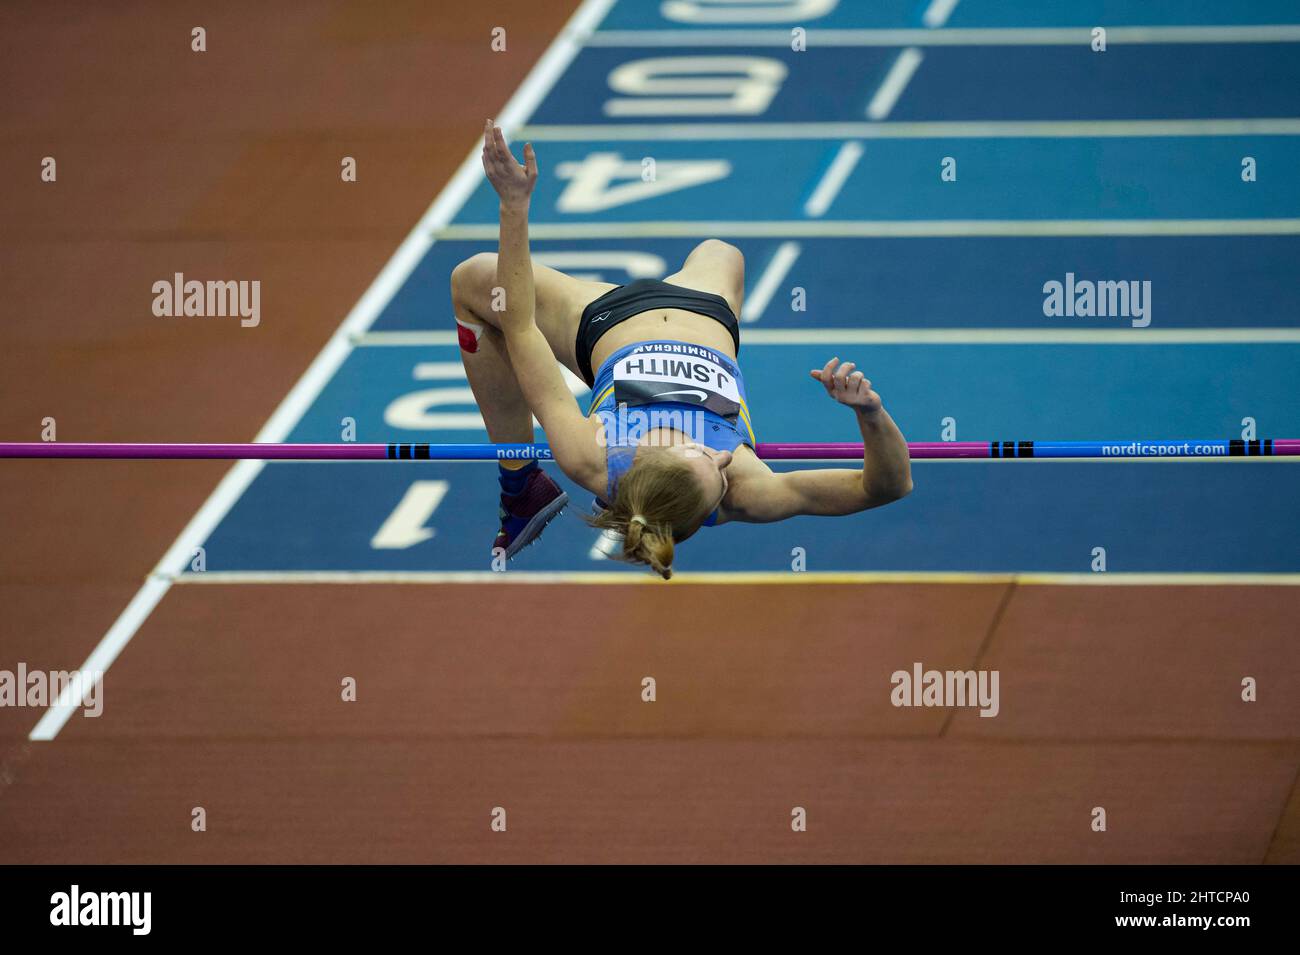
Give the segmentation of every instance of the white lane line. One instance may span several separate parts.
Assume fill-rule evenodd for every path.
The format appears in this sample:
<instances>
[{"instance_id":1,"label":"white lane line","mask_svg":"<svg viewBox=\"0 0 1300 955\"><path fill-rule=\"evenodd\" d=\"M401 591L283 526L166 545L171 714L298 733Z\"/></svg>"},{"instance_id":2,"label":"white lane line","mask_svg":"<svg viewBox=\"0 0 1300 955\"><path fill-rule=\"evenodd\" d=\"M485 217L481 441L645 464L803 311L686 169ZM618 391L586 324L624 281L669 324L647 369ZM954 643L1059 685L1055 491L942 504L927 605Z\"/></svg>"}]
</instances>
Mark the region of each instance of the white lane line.
<instances>
[{"instance_id":1,"label":"white lane line","mask_svg":"<svg viewBox=\"0 0 1300 955\"><path fill-rule=\"evenodd\" d=\"M1300 235L1300 218L1270 218L1262 219L1138 219L926 220L645 221L641 222L530 223L530 237L535 240L566 240L628 238L708 238L712 237L781 238L1059 236ZM448 240L493 241L500 231L496 223L450 225L436 232L436 238Z\"/></svg>"},{"instance_id":2,"label":"white lane line","mask_svg":"<svg viewBox=\"0 0 1300 955\"><path fill-rule=\"evenodd\" d=\"M356 336L353 341L355 347L422 347L457 344L457 333L445 331L423 330L411 330L409 331L389 331L369 332Z\"/></svg>"},{"instance_id":3,"label":"white lane line","mask_svg":"<svg viewBox=\"0 0 1300 955\"><path fill-rule=\"evenodd\" d=\"M125 645L171 587L172 580L151 577L136 594L105 636L82 664L80 669L83 674L107 671ZM82 706L86 693L79 699L69 685L64 687L57 700L51 703L29 734L28 739L34 741L52 741L74 712Z\"/></svg>"},{"instance_id":4,"label":"white lane line","mask_svg":"<svg viewBox=\"0 0 1300 955\"><path fill-rule=\"evenodd\" d=\"M1076 573L1001 573L890 571L834 572L679 572L667 582L648 572L613 572L583 571L565 572L489 571L457 572L413 571L282 572L276 571L210 572L179 577L175 583L203 585L264 585L471 584L611 584L669 586L688 584L727 584L744 585L767 584L1007 584L1085 586L1300 586L1300 573Z\"/></svg>"},{"instance_id":5,"label":"white lane line","mask_svg":"<svg viewBox=\"0 0 1300 955\"><path fill-rule=\"evenodd\" d=\"M804 206L804 213L811 218L819 218L825 214L839 193L864 153L864 148L860 142L848 141L843 144Z\"/></svg>"},{"instance_id":6,"label":"white lane line","mask_svg":"<svg viewBox=\"0 0 1300 955\"><path fill-rule=\"evenodd\" d=\"M808 29L807 46L876 47L929 46L1089 46L1092 26L1042 28ZM1147 26L1110 27L1107 31L1108 44L1257 43L1280 43L1300 41L1300 24L1269 25ZM687 47L712 46L789 47L790 30L768 29L729 30L599 31L584 42L585 47Z\"/></svg>"},{"instance_id":7,"label":"white lane line","mask_svg":"<svg viewBox=\"0 0 1300 955\"><path fill-rule=\"evenodd\" d=\"M608 124L541 125L523 127L516 135L535 141L593 141L752 140L987 138L1031 138L1150 137L1300 135L1300 119L1244 119L1132 120L941 121L876 123L866 122Z\"/></svg>"},{"instance_id":8,"label":"white lane line","mask_svg":"<svg viewBox=\"0 0 1300 955\"><path fill-rule=\"evenodd\" d=\"M1091 344L1114 345L1249 344L1273 344L1300 343L1300 328L1282 327L1209 328L1157 328L1135 329L1130 327L1081 329L1061 328L832 328L791 329L771 328L749 328L744 335L744 345L788 345L833 343L889 345L1014 345ZM423 347L456 345L456 336L451 331L370 332L355 338L354 344L361 347Z\"/></svg>"},{"instance_id":9,"label":"white lane line","mask_svg":"<svg viewBox=\"0 0 1300 955\"><path fill-rule=\"evenodd\" d=\"M923 15L922 20L925 27L933 29L943 27L960 0L932 0Z\"/></svg>"},{"instance_id":10,"label":"white lane line","mask_svg":"<svg viewBox=\"0 0 1300 955\"><path fill-rule=\"evenodd\" d=\"M902 50L891 66L881 85L872 98L867 108L867 117L872 120L882 120L886 119L923 59L923 55L918 47L909 47Z\"/></svg>"},{"instance_id":11,"label":"white lane line","mask_svg":"<svg viewBox=\"0 0 1300 955\"><path fill-rule=\"evenodd\" d=\"M427 252L437 231L451 221L482 179L478 147L474 146L454 175L273 414L254 439L258 442L282 442L350 353L354 339L366 331ZM228 472L157 565L154 572L89 655L81 669L106 671L164 596L172 582L262 469L264 462L240 461ZM615 0L584 0L524 80L496 120L508 134L523 124L576 56L582 36L589 34L605 15ZM80 703L68 691L52 704L29 735L32 740L53 740Z\"/></svg>"},{"instance_id":12,"label":"white lane line","mask_svg":"<svg viewBox=\"0 0 1300 955\"><path fill-rule=\"evenodd\" d=\"M794 263L800 255L801 247L797 242L785 241L779 246L755 286L752 292L746 299L742 307L741 323L750 323L758 321L762 316L780 284L784 281Z\"/></svg>"}]
</instances>

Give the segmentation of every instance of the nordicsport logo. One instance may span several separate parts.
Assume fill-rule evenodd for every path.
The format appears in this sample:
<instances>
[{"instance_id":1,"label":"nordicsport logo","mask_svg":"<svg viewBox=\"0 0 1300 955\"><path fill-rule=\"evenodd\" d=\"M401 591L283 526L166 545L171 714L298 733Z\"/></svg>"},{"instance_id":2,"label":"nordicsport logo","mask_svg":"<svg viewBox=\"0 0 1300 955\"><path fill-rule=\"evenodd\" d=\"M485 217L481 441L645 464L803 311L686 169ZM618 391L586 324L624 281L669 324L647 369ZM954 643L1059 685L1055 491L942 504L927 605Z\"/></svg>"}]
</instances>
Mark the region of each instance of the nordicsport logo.
<instances>
[{"instance_id":1,"label":"nordicsport logo","mask_svg":"<svg viewBox=\"0 0 1300 955\"><path fill-rule=\"evenodd\" d=\"M1128 443L1110 444L1103 444L1101 450L1103 457L1190 456L1224 456L1229 454L1229 446L1227 442L1155 442L1133 441Z\"/></svg>"},{"instance_id":2,"label":"nordicsport logo","mask_svg":"<svg viewBox=\"0 0 1300 955\"><path fill-rule=\"evenodd\" d=\"M498 448L496 454L498 459L533 459L537 458L551 460L552 455L548 448L531 444L527 444L518 449Z\"/></svg>"},{"instance_id":3,"label":"nordicsport logo","mask_svg":"<svg viewBox=\"0 0 1300 955\"><path fill-rule=\"evenodd\" d=\"M148 935L151 930L151 892L83 892L77 884L73 884L68 892L55 892L50 899L51 904L50 923L55 926L130 926L134 935Z\"/></svg>"}]
</instances>

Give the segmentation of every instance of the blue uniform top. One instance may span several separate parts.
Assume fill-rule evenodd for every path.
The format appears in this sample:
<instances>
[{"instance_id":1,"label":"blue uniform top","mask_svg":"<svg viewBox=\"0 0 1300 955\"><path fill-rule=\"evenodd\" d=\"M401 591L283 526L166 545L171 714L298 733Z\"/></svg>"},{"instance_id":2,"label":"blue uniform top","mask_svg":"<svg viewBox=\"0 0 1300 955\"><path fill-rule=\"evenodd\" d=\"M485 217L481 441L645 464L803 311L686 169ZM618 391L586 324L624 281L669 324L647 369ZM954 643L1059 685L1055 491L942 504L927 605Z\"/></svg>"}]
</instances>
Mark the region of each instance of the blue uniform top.
<instances>
[{"instance_id":1,"label":"blue uniform top","mask_svg":"<svg viewBox=\"0 0 1300 955\"><path fill-rule=\"evenodd\" d=\"M755 445L742 374L734 360L706 346L669 340L639 342L616 350L596 373L588 415L598 413L604 425L608 475L606 500L613 501L619 480L630 468L639 439L650 429L667 426L683 432L698 443L718 451L733 451L739 444ZM704 526L714 526L718 515L716 509L704 522Z\"/></svg>"}]
</instances>

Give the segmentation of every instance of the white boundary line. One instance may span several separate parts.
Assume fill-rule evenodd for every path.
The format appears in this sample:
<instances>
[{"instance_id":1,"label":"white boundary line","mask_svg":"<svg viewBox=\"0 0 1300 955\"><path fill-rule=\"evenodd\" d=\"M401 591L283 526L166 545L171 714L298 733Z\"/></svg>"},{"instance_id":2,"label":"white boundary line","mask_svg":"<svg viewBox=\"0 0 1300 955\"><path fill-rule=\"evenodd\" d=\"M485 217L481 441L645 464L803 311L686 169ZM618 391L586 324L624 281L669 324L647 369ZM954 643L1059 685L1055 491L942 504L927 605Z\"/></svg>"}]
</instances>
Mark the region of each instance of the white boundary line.
<instances>
[{"instance_id":1,"label":"white boundary line","mask_svg":"<svg viewBox=\"0 0 1300 955\"><path fill-rule=\"evenodd\" d=\"M867 107L866 114L869 119L878 121L886 119L924 58L920 49L914 46L910 46L900 51Z\"/></svg>"},{"instance_id":2,"label":"white boundary line","mask_svg":"<svg viewBox=\"0 0 1300 955\"><path fill-rule=\"evenodd\" d=\"M740 123L736 122L593 124L545 124L523 127L518 134L534 141L624 141L789 139L793 140L820 139L1041 138L1243 136L1300 136L1300 118L1232 118L1228 119L1138 120L1054 120L906 121L888 122L830 121L799 123L773 122Z\"/></svg>"},{"instance_id":3,"label":"white boundary line","mask_svg":"<svg viewBox=\"0 0 1300 955\"><path fill-rule=\"evenodd\" d=\"M171 582L188 585L299 584L621 584L638 585L725 584L997 584L1093 586L1300 586L1300 573L990 573L889 571L837 572L677 572L669 582L648 573L581 571L570 572L414 571L223 572L211 571L177 578Z\"/></svg>"},{"instance_id":4,"label":"white boundary line","mask_svg":"<svg viewBox=\"0 0 1300 955\"><path fill-rule=\"evenodd\" d=\"M943 27L960 0L931 0L922 17L922 22L927 28L934 29Z\"/></svg>"},{"instance_id":5,"label":"white boundary line","mask_svg":"<svg viewBox=\"0 0 1300 955\"><path fill-rule=\"evenodd\" d=\"M843 143L804 206L804 213L811 218L819 218L827 212L864 153L864 148L860 142L851 140Z\"/></svg>"},{"instance_id":6,"label":"white boundary line","mask_svg":"<svg viewBox=\"0 0 1300 955\"><path fill-rule=\"evenodd\" d=\"M780 244L750 294L746 297L742 306L740 321L746 324L756 322L761 318L780 284L786 277L794 263L800 257L801 247L797 242L787 241Z\"/></svg>"},{"instance_id":7,"label":"white boundary line","mask_svg":"<svg viewBox=\"0 0 1300 955\"><path fill-rule=\"evenodd\" d=\"M366 331L432 245L436 231L451 221L480 181L479 148L475 146L450 180L255 438L257 442L282 442L352 350L354 340ZM151 575L82 665L82 671L106 671L164 596L175 578L260 472L265 462L239 461L225 476L167 551ZM497 122L509 133L523 124L576 56L582 37L588 35L606 14L615 0L584 0L500 112ZM32 740L53 740L80 703L67 688L45 713L27 737Z\"/></svg>"},{"instance_id":8,"label":"white boundary line","mask_svg":"<svg viewBox=\"0 0 1300 955\"><path fill-rule=\"evenodd\" d=\"M1266 218L1262 219L1082 219L1070 220L1048 219L1016 220L981 219L963 220L907 220L645 221L566 223L535 223L530 225L531 240L634 238L704 238L724 236L771 238L933 237L1050 236L1272 235L1300 234L1300 218ZM447 240L495 241L499 226L491 223L472 223L448 226L436 232L436 238Z\"/></svg>"},{"instance_id":9,"label":"white boundary line","mask_svg":"<svg viewBox=\"0 0 1300 955\"><path fill-rule=\"evenodd\" d=\"M1225 344L1277 344L1300 343L1300 328L1214 328L1158 329L1108 328L1088 329L1017 328L818 328L748 328L743 335L743 345L789 345L833 343L891 345L975 345L1062 344L1138 345ZM358 336L353 344L366 347L425 347L457 344L456 334L449 331L409 331L369 332Z\"/></svg>"},{"instance_id":10,"label":"white boundary line","mask_svg":"<svg viewBox=\"0 0 1300 955\"><path fill-rule=\"evenodd\" d=\"M986 46L1090 46L1092 26L1023 28L862 29L808 29L807 49L814 52L817 47ZM1300 24L1272 25L1135 26L1107 27L1107 45L1126 44L1232 43L1271 43L1300 41ZM597 31L583 45L594 47L665 47L718 46L790 47L791 37L789 29L728 30L722 29L679 30Z\"/></svg>"}]
</instances>

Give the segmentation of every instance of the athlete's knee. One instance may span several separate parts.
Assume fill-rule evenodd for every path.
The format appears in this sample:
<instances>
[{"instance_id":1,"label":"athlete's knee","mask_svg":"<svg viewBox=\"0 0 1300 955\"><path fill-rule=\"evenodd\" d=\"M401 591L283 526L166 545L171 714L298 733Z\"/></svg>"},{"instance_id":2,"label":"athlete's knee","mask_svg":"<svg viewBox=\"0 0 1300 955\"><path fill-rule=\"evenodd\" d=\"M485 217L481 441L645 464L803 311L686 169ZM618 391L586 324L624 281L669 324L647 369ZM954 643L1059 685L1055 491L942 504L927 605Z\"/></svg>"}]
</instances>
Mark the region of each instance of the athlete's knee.
<instances>
[{"instance_id":1,"label":"athlete's knee","mask_svg":"<svg viewBox=\"0 0 1300 955\"><path fill-rule=\"evenodd\" d=\"M485 297L495 280L497 257L496 253L483 252L474 255L460 262L451 272L451 287L453 299L457 302L470 305L474 304L475 299Z\"/></svg>"},{"instance_id":2,"label":"athlete's knee","mask_svg":"<svg viewBox=\"0 0 1300 955\"><path fill-rule=\"evenodd\" d=\"M737 247L720 239L710 238L699 243L691 253L691 257L704 257L731 261L743 268L743 255Z\"/></svg>"},{"instance_id":3,"label":"athlete's knee","mask_svg":"<svg viewBox=\"0 0 1300 955\"><path fill-rule=\"evenodd\" d=\"M707 239L696 246L688 258L686 265L700 276L706 276L709 288L724 297L733 311L739 314L744 294L744 258L739 249L727 242L717 239Z\"/></svg>"},{"instance_id":4,"label":"athlete's knee","mask_svg":"<svg viewBox=\"0 0 1300 955\"><path fill-rule=\"evenodd\" d=\"M706 268L714 281L719 282L727 288L729 293L734 292L737 296L744 283L744 256L737 247L720 239L707 239L696 246L688 258L687 265L695 267Z\"/></svg>"},{"instance_id":5,"label":"athlete's knee","mask_svg":"<svg viewBox=\"0 0 1300 955\"><path fill-rule=\"evenodd\" d=\"M455 320L460 348L464 352L475 353L487 326L491 324L489 317L490 313L485 306L491 294L491 286L495 281L496 253L479 253L459 263L452 271L451 286Z\"/></svg>"}]
</instances>

